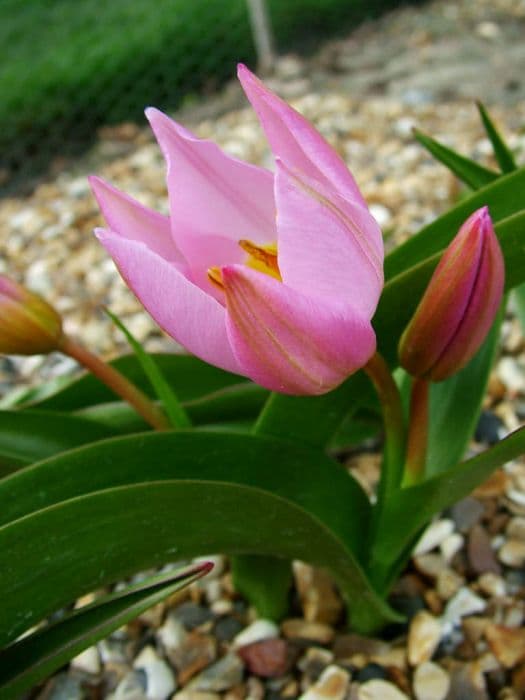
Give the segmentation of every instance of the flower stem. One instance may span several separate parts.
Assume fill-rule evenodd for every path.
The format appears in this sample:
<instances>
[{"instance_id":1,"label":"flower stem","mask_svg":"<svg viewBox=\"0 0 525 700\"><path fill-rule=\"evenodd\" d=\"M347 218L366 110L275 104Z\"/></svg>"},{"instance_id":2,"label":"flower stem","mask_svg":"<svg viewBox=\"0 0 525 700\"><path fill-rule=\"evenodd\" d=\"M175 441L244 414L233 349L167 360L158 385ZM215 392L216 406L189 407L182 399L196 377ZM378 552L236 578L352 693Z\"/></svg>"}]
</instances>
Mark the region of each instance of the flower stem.
<instances>
[{"instance_id":1,"label":"flower stem","mask_svg":"<svg viewBox=\"0 0 525 700\"><path fill-rule=\"evenodd\" d=\"M68 337L63 335L60 345L59 350L75 359L111 389L115 393L131 405L144 420L156 430L166 430L170 428L169 422L162 411L138 388L113 367Z\"/></svg>"},{"instance_id":2,"label":"flower stem","mask_svg":"<svg viewBox=\"0 0 525 700\"><path fill-rule=\"evenodd\" d=\"M425 379L415 377L412 384L410 408L410 418L408 432L405 471L403 481L403 486L409 486L418 483L424 475L426 460L428 438L429 398L429 382Z\"/></svg>"},{"instance_id":3,"label":"flower stem","mask_svg":"<svg viewBox=\"0 0 525 700\"><path fill-rule=\"evenodd\" d=\"M384 459L378 495L379 501L394 488L398 486L402 478L405 442L405 435L403 411L400 393L386 362L377 351L363 368L372 382L377 393L382 407L385 433L385 440Z\"/></svg>"}]
</instances>

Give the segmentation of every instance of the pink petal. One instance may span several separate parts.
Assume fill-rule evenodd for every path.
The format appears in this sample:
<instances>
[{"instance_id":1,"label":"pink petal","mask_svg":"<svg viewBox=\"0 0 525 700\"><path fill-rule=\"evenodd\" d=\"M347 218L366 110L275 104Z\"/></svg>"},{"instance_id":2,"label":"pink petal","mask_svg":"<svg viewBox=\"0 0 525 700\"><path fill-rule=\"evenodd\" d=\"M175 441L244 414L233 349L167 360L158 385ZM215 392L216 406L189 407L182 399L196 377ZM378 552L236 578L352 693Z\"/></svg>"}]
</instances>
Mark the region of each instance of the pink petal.
<instances>
[{"instance_id":1,"label":"pink petal","mask_svg":"<svg viewBox=\"0 0 525 700\"><path fill-rule=\"evenodd\" d=\"M308 296L325 300L342 308L350 307L356 310L365 318L371 318L376 308L383 285L383 244L380 228L367 209L354 201L346 200L322 184L293 173L277 160L276 191L278 239L279 243L278 254L279 267L284 283Z\"/></svg>"},{"instance_id":2,"label":"pink petal","mask_svg":"<svg viewBox=\"0 0 525 700\"><path fill-rule=\"evenodd\" d=\"M368 361L375 349L375 336L370 323L356 314L343 312L319 301L315 301L292 289L275 279L246 267L234 265L222 269L227 305L227 330L234 353L245 374L266 388L288 394L313 395L325 393L338 385Z\"/></svg>"},{"instance_id":3,"label":"pink petal","mask_svg":"<svg viewBox=\"0 0 525 700\"><path fill-rule=\"evenodd\" d=\"M170 215L174 240L188 261L193 273L201 273L209 264L209 259L203 264L203 256L213 257L215 266L224 262L239 262L246 257L236 242L246 238L258 243L267 243L276 240L273 177L269 171L243 162L226 155L216 144L198 138L156 109L149 108L146 113L168 164L167 178L170 201Z\"/></svg>"},{"instance_id":4,"label":"pink petal","mask_svg":"<svg viewBox=\"0 0 525 700\"><path fill-rule=\"evenodd\" d=\"M282 159L286 164L310 177L335 187L342 196L364 204L364 200L354 179L343 160L311 124L299 113L269 90L262 82L243 65L238 65L238 77L247 96L258 116L269 142L274 155Z\"/></svg>"},{"instance_id":5,"label":"pink petal","mask_svg":"<svg viewBox=\"0 0 525 700\"><path fill-rule=\"evenodd\" d=\"M184 265L184 259L175 246L170 233L170 225L168 217L164 216L145 207L128 195L120 191L99 177L91 176L89 180L92 189L109 229L129 240L141 241L168 261L175 261Z\"/></svg>"},{"instance_id":6,"label":"pink petal","mask_svg":"<svg viewBox=\"0 0 525 700\"><path fill-rule=\"evenodd\" d=\"M192 283L172 264L147 247L144 243L126 239L113 232L99 229L96 233L98 238L112 257L125 281L156 322L172 337L190 352L205 361L228 371L242 373L230 347L225 324L226 310L214 299Z\"/></svg>"}]
</instances>

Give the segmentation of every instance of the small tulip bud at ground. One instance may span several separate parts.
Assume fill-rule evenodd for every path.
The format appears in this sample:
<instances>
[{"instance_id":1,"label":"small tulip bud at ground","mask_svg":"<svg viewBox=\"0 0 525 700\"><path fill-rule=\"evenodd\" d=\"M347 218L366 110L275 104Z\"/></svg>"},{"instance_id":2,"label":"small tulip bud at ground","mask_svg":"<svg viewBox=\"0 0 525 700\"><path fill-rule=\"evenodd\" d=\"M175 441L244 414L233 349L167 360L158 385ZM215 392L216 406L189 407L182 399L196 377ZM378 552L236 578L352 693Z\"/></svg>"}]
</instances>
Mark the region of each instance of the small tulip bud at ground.
<instances>
[{"instance_id":1,"label":"small tulip bud at ground","mask_svg":"<svg viewBox=\"0 0 525 700\"><path fill-rule=\"evenodd\" d=\"M30 355L48 353L58 349L63 335L62 330L62 321L56 310L43 299L7 277L0 275L0 353Z\"/></svg>"},{"instance_id":2,"label":"small tulip bud at ground","mask_svg":"<svg viewBox=\"0 0 525 700\"><path fill-rule=\"evenodd\" d=\"M400 341L399 352L400 363L411 375L437 382L446 379L460 370L471 360L485 339L495 318L502 299L504 284L504 266L502 253L486 206L471 214L445 252L435 271L415 313Z\"/></svg>"}]
</instances>

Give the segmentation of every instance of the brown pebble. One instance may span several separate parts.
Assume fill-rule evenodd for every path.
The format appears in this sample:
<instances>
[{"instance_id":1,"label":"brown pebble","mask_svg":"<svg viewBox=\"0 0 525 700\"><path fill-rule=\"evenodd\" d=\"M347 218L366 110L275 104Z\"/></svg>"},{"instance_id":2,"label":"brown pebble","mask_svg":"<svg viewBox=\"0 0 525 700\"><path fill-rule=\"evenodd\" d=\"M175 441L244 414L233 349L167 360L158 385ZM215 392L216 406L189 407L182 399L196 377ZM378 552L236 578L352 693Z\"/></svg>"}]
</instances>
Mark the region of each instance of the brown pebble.
<instances>
[{"instance_id":1,"label":"brown pebble","mask_svg":"<svg viewBox=\"0 0 525 700\"><path fill-rule=\"evenodd\" d=\"M285 620L282 624L281 628L284 636L290 639L301 639L320 643L321 644L329 644L332 640L335 633L332 627L321 623L308 622L302 619L298 618Z\"/></svg>"},{"instance_id":2,"label":"brown pebble","mask_svg":"<svg viewBox=\"0 0 525 700\"><path fill-rule=\"evenodd\" d=\"M471 529L468 535L467 548L468 559L473 572L478 575L484 573L490 572L496 574L501 574L501 569L491 545L490 538L482 525L476 524Z\"/></svg>"},{"instance_id":3,"label":"brown pebble","mask_svg":"<svg viewBox=\"0 0 525 700\"><path fill-rule=\"evenodd\" d=\"M461 622L463 631L466 637L471 643L476 644L484 634L487 627L490 623L490 619L486 617L474 616L470 616L468 617L464 617Z\"/></svg>"},{"instance_id":4,"label":"brown pebble","mask_svg":"<svg viewBox=\"0 0 525 700\"><path fill-rule=\"evenodd\" d=\"M342 614L343 603L333 584L331 577L324 571L300 562L294 562L293 569L296 586L300 598L305 620L312 622L318 622L326 624L334 624Z\"/></svg>"},{"instance_id":5,"label":"brown pebble","mask_svg":"<svg viewBox=\"0 0 525 700\"><path fill-rule=\"evenodd\" d=\"M503 470L499 469L492 474L488 479L475 489L472 495L476 498L482 499L495 498L504 494L509 483L509 479L507 475Z\"/></svg>"},{"instance_id":6,"label":"brown pebble","mask_svg":"<svg viewBox=\"0 0 525 700\"><path fill-rule=\"evenodd\" d=\"M424 599L428 608L432 614L438 616L442 613L443 609L443 601L436 589L428 589L424 595Z\"/></svg>"},{"instance_id":7,"label":"brown pebble","mask_svg":"<svg viewBox=\"0 0 525 700\"><path fill-rule=\"evenodd\" d=\"M512 685L513 689L519 693L520 700L525 699L525 663L521 665L516 667L512 672Z\"/></svg>"},{"instance_id":8,"label":"brown pebble","mask_svg":"<svg viewBox=\"0 0 525 700\"><path fill-rule=\"evenodd\" d=\"M371 638L356 634L338 634L335 638L332 648L334 655L336 659L348 659L359 653L367 657L374 656L379 656L389 651L390 647L387 643L377 639Z\"/></svg>"},{"instance_id":9,"label":"brown pebble","mask_svg":"<svg viewBox=\"0 0 525 700\"><path fill-rule=\"evenodd\" d=\"M513 628L500 625L490 624L485 631L485 636L492 651L500 663L506 668L512 668L517 664L525 660L525 628Z\"/></svg>"},{"instance_id":10,"label":"brown pebble","mask_svg":"<svg viewBox=\"0 0 525 700\"><path fill-rule=\"evenodd\" d=\"M191 632L180 646L167 651L168 658L178 671L177 678L179 685L184 686L194 676L209 665L216 659L217 653L217 642L213 637L195 632Z\"/></svg>"},{"instance_id":11,"label":"brown pebble","mask_svg":"<svg viewBox=\"0 0 525 700\"><path fill-rule=\"evenodd\" d=\"M289 644L283 639L266 639L244 646L237 650L238 655L240 656L251 673L262 677L271 678L281 677L286 674L290 667L293 660L293 656L290 652Z\"/></svg>"}]
</instances>

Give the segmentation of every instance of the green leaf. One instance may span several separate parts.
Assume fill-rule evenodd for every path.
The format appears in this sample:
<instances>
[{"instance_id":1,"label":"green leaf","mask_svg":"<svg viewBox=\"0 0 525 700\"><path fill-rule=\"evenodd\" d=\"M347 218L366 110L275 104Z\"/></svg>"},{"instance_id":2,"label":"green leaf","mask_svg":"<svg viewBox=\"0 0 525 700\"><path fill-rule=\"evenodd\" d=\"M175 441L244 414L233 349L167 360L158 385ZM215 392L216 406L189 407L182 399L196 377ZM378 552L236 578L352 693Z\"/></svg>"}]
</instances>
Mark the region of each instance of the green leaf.
<instances>
[{"instance_id":1,"label":"green leaf","mask_svg":"<svg viewBox=\"0 0 525 700\"><path fill-rule=\"evenodd\" d=\"M401 551L430 520L436 513L440 512L471 493L479 485L497 468L506 462L515 459L525 453L525 426L482 453L450 469L443 473L420 484L402 490L388 503L388 514L381 537L376 544L376 552L378 559L386 563L392 560L392 555Z\"/></svg>"},{"instance_id":2,"label":"green leaf","mask_svg":"<svg viewBox=\"0 0 525 700\"><path fill-rule=\"evenodd\" d=\"M521 284L513 290L513 298L516 308L517 316L520 322L523 332L525 332L525 284Z\"/></svg>"},{"instance_id":3,"label":"green leaf","mask_svg":"<svg viewBox=\"0 0 525 700\"><path fill-rule=\"evenodd\" d=\"M35 405L52 395L55 394L71 382L71 377L66 375L56 377L51 380L32 386L16 387L0 398L0 410L14 408L25 405Z\"/></svg>"},{"instance_id":4,"label":"green leaf","mask_svg":"<svg viewBox=\"0 0 525 700\"><path fill-rule=\"evenodd\" d=\"M22 465L31 463L84 444L114 436L114 431L109 428L86 419L70 415L66 413L57 413L42 411L0 411L0 461L7 465L12 464Z\"/></svg>"},{"instance_id":5,"label":"green leaf","mask_svg":"<svg viewBox=\"0 0 525 700\"><path fill-rule=\"evenodd\" d=\"M416 129L413 132L416 139L440 162L450 170L462 181L473 189L477 189L491 183L497 179L499 174L480 165L476 162L463 156L420 131Z\"/></svg>"},{"instance_id":6,"label":"green leaf","mask_svg":"<svg viewBox=\"0 0 525 700\"><path fill-rule=\"evenodd\" d=\"M289 597L293 579L290 561L282 558L249 554L245 554L231 557L231 571L235 590L245 596L256 609L260 617L278 621L285 617L289 610Z\"/></svg>"},{"instance_id":7,"label":"green leaf","mask_svg":"<svg viewBox=\"0 0 525 700\"><path fill-rule=\"evenodd\" d=\"M9 603L0 608L0 644L8 642L40 619L85 592L133 572L168 561L219 551L232 554L254 554L303 559L330 569L348 600L359 601L353 611L353 621L362 631L378 627L393 615L373 591L358 561L362 561L371 509L365 494L344 468L321 453L288 442L247 435L183 432L161 434L149 433L96 443L30 467L0 482L1 517L0 538L0 596ZM34 571L38 569L41 583L34 587Z\"/></svg>"},{"instance_id":8,"label":"green leaf","mask_svg":"<svg viewBox=\"0 0 525 700\"><path fill-rule=\"evenodd\" d=\"M494 182L477 191L423 229L417 234L391 252L385 259L385 277L389 280L445 248L456 234L463 222L477 209L485 205L489 206L492 219L495 223L512 216L524 209L523 192L525 188L525 167L520 169L507 175L501 176Z\"/></svg>"},{"instance_id":9,"label":"green leaf","mask_svg":"<svg viewBox=\"0 0 525 700\"><path fill-rule=\"evenodd\" d=\"M499 316L480 349L475 356L463 370L443 382L430 384L430 413L427 458L425 474L428 477L434 476L450 468L461 460L475 429L498 344L503 313L500 312Z\"/></svg>"},{"instance_id":10,"label":"green leaf","mask_svg":"<svg viewBox=\"0 0 525 700\"><path fill-rule=\"evenodd\" d=\"M511 151L496 127L484 105L479 101L477 105L484 127L493 147L495 156L503 173L507 173L517 169L517 165Z\"/></svg>"},{"instance_id":11,"label":"green leaf","mask_svg":"<svg viewBox=\"0 0 525 700\"><path fill-rule=\"evenodd\" d=\"M59 621L49 625L0 651L0 695L5 700L16 698L55 671L82 651L127 623L148 609L199 578L210 570L210 565L200 564L182 570L172 571L144 579L140 583L103 597L91 604L75 611Z\"/></svg>"},{"instance_id":12,"label":"green leaf","mask_svg":"<svg viewBox=\"0 0 525 700\"><path fill-rule=\"evenodd\" d=\"M184 402L198 399L222 389L248 381L207 364L193 356L170 354L151 354L153 359L167 381L173 388L180 400ZM34 406L42 409L67 411L76 410L100 403L114 402L115 396L110 389L91 374L86 373L52 396L38 402ZM149 396L154 397L151 385L136 356L128 355L118 358L110 363Z\"/></svg>"},{"instance_id":13,"label":"green leaf","mask_svg":"<svg viewBox=\"0 0 525 700\"><path fill-rule=\"evenodd\" d=\"M442 255L441 251L410 267L403 272L388 280L385 285L373 323L377 333L379 350L393 366L397 366L397 348L400 336L411 318L432 274ZM525 210L499 222L495 227L503 252L505 263L505 291L509 290L525 281Z\"/></svg>"},{"instance_id":14,"label":"green leaf","mask_svg":"<svg viewBox=\"0 0 525 700\"><path fill-rule=\"evenodd\" d=\"M179 401L175 393L164 377L152 356L144 351L141 345L134 337L117 316L116 316L107 308L106 313L125 336L132 348L145 374L149 380L169 419L172 426L176 428L190 427L191 423L189 417Z\"/></svg>"},{"instance_id":15,"label":"green leaf","mask_svg":"<svg viewBox=\"0 0 525 700\"><path fill-rule=\"evenodd\" d=\"M321 396L311 397L296 397L279 394L271 394L253 430L261 435L268 435L282 437L316 447L325 446L331 439L348 413L359 405L374 404L374 394L372 385L363 372L354 375L332 392Z\"/></svg>"}]
</instances>

